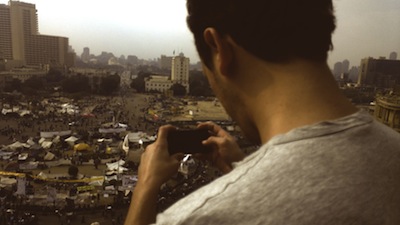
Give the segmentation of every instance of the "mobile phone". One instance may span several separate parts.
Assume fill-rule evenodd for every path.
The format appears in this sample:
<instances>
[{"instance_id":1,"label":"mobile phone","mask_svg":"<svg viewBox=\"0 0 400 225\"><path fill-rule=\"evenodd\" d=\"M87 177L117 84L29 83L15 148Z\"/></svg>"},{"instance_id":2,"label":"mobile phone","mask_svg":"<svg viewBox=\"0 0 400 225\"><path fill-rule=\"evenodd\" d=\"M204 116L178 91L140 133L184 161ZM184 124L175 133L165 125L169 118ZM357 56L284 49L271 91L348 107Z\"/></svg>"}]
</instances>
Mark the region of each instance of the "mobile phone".
<instances>
[{"instance_id":1,"label":"mobile phone","mask_svg":"<svg viewBox=\"0 0 400 225\"><path fill-rule=\"evenodd\" d=\"M174 130L169 132L167 136L168 150L171 155L177 153L184 153L189 154L210 152L212 150L210 146L203 146L202 141L207 139L211 136L207 129L195 129L193 130Z\"/></svg>"}]
</instances>

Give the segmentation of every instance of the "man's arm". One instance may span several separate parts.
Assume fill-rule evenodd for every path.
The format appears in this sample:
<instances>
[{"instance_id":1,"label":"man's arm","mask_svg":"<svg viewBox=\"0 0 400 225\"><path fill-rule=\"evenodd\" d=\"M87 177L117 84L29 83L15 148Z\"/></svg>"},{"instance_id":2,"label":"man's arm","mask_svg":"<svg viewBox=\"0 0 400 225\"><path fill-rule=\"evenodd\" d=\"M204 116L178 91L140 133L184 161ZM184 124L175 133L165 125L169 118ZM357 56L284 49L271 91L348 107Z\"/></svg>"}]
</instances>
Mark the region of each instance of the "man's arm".
<instances>
[{"instance_id":1,"label":"man's arm","mask_svg":"<svg viewBox=\"0 0 400 225\"><path fill-rule=\"evenodd\" d=\"M125 225L138 224L150 224L155 222L156 216L157 203L159 188L147 186L141 182L138 182L134 190L129 209L128 214L125 221Z\"/></svg>"},{"instance_id":2,"label":"man's arm","mask_svg":"<svg viewBox=\"0 0 400 225\"><path fill-rule=\"evenodd\" d=\"M148 146L142 155L138 173L138 181L136 187L135 187L127 217L125 221L125 225L141 225L153 223L155 222L157 205L158 194L161 186L164 183L177 172L180 162L183 157L181 153L170 156L167 147L167 132L175 128L169 125L160 127L157 140L156 142Z\"/></svg>"}]
</instances>

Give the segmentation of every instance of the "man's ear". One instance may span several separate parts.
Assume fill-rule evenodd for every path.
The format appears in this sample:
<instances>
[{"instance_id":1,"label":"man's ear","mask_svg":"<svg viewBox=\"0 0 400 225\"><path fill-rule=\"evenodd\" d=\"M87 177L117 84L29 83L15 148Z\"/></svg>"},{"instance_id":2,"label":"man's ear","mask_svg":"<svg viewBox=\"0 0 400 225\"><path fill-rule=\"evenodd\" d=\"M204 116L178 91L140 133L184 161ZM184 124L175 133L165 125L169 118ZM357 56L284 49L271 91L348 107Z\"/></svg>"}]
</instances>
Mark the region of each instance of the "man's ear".
<instances>
[{"instance_id":1,"label":"man's ear","mask_svg":"<svg viewBox=\"0 0 400 225\"><path fill-rule=\"evenodd\" d=\"M204 39L206 43L209 47L211 51L211 55L214 65L215 69L219 70L222 75L227 76L232 76L231 72L233 64L234 54L233 56L234 51L233 51L231 43L228 38L220 35L216 29L212 28L206 28L203 33Z\"/></svg>"}]
</instances>

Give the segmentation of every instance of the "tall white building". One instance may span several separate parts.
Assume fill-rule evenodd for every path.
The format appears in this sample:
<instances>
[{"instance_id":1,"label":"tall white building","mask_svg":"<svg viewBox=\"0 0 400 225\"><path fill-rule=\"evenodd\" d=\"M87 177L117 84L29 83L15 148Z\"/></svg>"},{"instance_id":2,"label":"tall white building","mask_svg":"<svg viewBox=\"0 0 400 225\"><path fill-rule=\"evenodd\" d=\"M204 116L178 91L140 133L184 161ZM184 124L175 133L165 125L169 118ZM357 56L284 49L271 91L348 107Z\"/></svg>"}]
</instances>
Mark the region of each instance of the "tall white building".
<instances>
[{"instance_id":1,"label":"tall white building","mask_svg":"<svg viewBox=\"0 0 400 225\"><path fill-rule=\"evenodd\" d=\"M174 83L178 83L182 85L186 88L187 94L189 91L189 78L190 62L189 58L185 57L183 53L179 53L181 54L172 58L171 78L171 79Z\"/></svg>"},{"instance_id":2,"label":"tall white building","mask_svg":"<svg viewBox=\"0 0 400 225\"><path fill-rule=\"evenodd\" d=\"M170 89L172 85L178 83L185 87L187 93L189 93L189 78L190 62L189 58L185 57L183 53L179 53L181 55L172 57L171 64L171 73L170 77L164 76L159 76L155 75L145 80L145 91L155 91L164 92Z\"/></svg>"}]
</instances>

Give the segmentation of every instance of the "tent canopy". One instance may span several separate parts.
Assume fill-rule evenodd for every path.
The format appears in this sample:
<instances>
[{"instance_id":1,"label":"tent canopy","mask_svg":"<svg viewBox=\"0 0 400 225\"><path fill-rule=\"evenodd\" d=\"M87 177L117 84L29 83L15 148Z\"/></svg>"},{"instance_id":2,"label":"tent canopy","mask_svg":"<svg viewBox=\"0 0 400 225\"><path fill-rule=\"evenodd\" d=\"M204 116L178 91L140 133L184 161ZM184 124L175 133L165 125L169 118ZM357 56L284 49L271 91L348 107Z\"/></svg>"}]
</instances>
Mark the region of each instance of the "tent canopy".
<instances>
[{"instance_id":1,"label":"tent canopy","mask_svg":"<svg viewBox=\"0 0 400 225\"><path fill-rule=\"evenodd\" d=\"M88 144L84 143L78 143L80 144L76 144L74 147L74 151L81 151L90 150L90 146Z\"/></svg>"}]
</instances>

